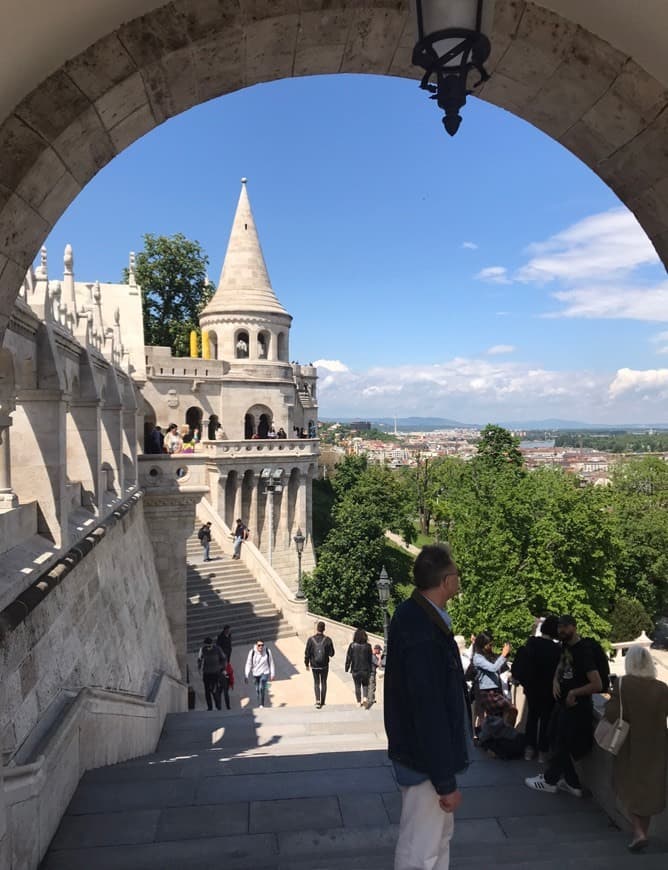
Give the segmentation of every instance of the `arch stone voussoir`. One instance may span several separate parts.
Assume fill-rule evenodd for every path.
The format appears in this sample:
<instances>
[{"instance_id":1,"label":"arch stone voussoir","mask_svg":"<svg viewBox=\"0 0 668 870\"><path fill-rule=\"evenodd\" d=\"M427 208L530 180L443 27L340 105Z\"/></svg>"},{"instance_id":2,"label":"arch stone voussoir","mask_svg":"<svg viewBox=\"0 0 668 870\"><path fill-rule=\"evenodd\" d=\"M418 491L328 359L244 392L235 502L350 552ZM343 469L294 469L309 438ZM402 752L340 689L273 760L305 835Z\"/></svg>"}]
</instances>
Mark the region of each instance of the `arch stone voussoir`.
<instances>
[{"instance_id":1,"label":"arch stone voussoir","mask_svg":"<svg viewBox=\"0 0 668 870\"><path fill-rule=\"evenodd\" d=\"M420 78L410 61L415 32L407 0L173 0L105 35L51 73L0 125L0 339L24 273L55 221L83 187L111 159L158 124L202 102L253 84L286 77L341 72L381 74ZM555 138L592 168L635 213L665 261L668 257L668 93L665 86L625 53L573 21L529 0L496 0L490 69L494 76L479 90L480 97L520 116Z\"/></svg>"}]
</instances>

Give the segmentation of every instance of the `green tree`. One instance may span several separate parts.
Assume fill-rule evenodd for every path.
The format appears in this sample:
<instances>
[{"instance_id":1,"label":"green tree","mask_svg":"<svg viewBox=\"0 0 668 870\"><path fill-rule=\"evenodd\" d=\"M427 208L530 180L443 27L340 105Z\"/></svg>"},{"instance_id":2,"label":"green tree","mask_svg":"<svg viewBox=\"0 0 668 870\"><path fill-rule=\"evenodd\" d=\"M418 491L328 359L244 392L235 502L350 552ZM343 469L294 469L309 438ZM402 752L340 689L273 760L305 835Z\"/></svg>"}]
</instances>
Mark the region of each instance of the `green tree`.
<instances>
[{"instance_id":1,"label":"green tree","mask_svg":"<svg viewBox=\"0 0 668 870\"><path fill-rule=\"evenodd\" d=\"M619 589L629 597L638 599L649 614L654 617L662 615L668 604L668 464L655 457L646 457L638 460L630 460L618 466L613 475L612 502L611 509L615 523L619 544L619 550L616 569Z\"/></svg>"},{"instance_id":2,"label":"green tree","mask_svg":"<svg viewBox=\"0 0 668 870\"><path fill-rule=\"evenodd\" d=\"M198 316L213 294L215 288L207 282L206 273L208 258L198 242L189 240L181 232L169 237L147 233L144 237L144 248L136 254L135 273L137 283L141 286L145 340L148 345L170 347L176 356L189 356L189 333L198 328ZM124 282L129 281L127 268L123 277Z\"/></svg>"},{"instance_id":3,"label":"green tree","mask_svg":"<svg viewBox=\"0 0 668 870\"><path fill-rule=\"evenodd\" d=\"M500 468L506 465L510 465L520 469L523 465L523 458L518 446L520 440L511 434L508 430L496 425L488 424L481 431L477 449L477 458L486 462L496 468Z\"/></svg>"},{"instance_id":4,"label":"green tree","mask_svg":"<svg viewBox=\"0 0 668 870\"><path fill-rule=\"evenodd\" d=\"M654 628L652 621L641 602L634 598L622 596L617 601L610 617L611 625L610 640L614 643L621 643L636 639L642 631L649 632Z\"/></svg>"},{"instance_id":5,"label":"green tree","mask_svg":"<svg viewBox=\"0 0 668 870\"><path fill-rule=\"evenodd\" d=\"M360 477L368 469L368 463L366 455L346 455L343 460L336 465L334 474L332 478L332 484L336 498L340 500L349 491L356 485Z\"/></svg>"},{"instance_id":6,"label":"green tree","mask_svg":"<svg viewBox=\"0 0 668 870\"><path fill-rule=\"evenodd\" d=\"M387 557L385 530L390 529L400 534L409 535L412 528L409 500L403 483L390 470L375 465L361 470L360 462L345 463L344 475L338 479L338 473L343 463L338 466L334 486L337 496L332 512L333 526L320 549L316 569L304 578L304 588L312 611L378 632L382 627L382 618L376 585L380 571ZM390 560L399 582L405 579L405 567L400 570L398 559Z\"/></svg>"}]
</instances>

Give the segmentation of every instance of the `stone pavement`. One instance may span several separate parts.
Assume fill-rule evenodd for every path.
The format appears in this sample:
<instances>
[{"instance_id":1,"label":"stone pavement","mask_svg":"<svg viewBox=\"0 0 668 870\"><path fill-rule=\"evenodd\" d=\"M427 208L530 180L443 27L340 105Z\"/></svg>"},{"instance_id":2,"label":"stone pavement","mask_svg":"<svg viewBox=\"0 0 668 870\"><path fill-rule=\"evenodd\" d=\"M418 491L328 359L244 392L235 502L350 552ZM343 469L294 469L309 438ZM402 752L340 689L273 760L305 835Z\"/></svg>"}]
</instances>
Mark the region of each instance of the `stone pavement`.
<instances>
[{"instance_id":1,"label":"stone pavement","mask_svg":"<svg viewBox=\"0 0 668 870\"><path fill-rule=\"evenodd\" d=\"M85 774L43 862L42 870L175 870L194 866L284 870L390 870L401 797L386 757L382 710L339 705L316 711L312 706L194 712L169 716L155 754ZM489 867L593 870L597 868L666 868L666 856L656 844L645 856L629 856L624 848L628 837L611 826L606 816L588 799L578 800L562 794L541 796L526 789L522 779L538 769L533 763L491 761L481 753L461 781L465 798L457 817L451 868Z\"/></svg>"}]
</instances>

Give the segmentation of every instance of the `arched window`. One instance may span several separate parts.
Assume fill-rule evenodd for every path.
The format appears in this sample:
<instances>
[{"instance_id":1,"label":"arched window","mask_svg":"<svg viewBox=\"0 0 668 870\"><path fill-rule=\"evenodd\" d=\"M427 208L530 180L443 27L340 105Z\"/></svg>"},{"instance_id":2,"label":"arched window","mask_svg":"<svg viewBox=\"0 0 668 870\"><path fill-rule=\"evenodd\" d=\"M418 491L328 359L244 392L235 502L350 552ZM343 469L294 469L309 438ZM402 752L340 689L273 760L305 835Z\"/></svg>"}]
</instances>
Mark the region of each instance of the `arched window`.
<instances>
[{"instance_id":1,"label":"arched window","mask_svg":"<svg viewBox=\"0 0 668 870\"><path fill-rule=\"evenodd\" d=\"M269 414L262 413L259 420L257 433L259 438L262 439L266 439L271 425L271 419Z\"/></svg>"},{"instance_id":2,"label":"arched window","mask_svg":"<svg viewBox=\"0 0 668 870\"><path fill-rule=\"evenodd\" d=\"M270 334L264 331L258 334L257 341L257 355L258 359L268 359L269 354Z\"/></svg>"},{"instance_id":3,"label":"arched window","mask_svg":"<svg viewBox=\"0 0 668 870\"><path fill-rule=\"evenodd\" d=\"M248 332L244 330L237 332L235 339L235 358L240 359L249 357L249 339Z\"/></svg>"},{"instance_id":4,"label":"arched window","mask_svg":"<svg viewBox=\"0 0 668 870\"><path fill-rule=\"evenodd\" d=\"M209 342L209 358L214 360L218 360L218 341L216 332L210 330L208 334Z\"/></svg>"},{"instance_id":5,"label":"arched window","mask_svg":"<svg viewBox=\"0 0 668 870\"><path fill-rule=\"evenodd\" d=\"M201 439L202 417L203 414L202 409L196 406L191 406L186 412L185 421L190 433L198 432L198 440Z\"/></svg>"},{"instance_id":6,"label":"arched window","mask_svg":"<svg viewBox=\"0 0 668 870\"><path fill-rule=\"evenodd\" d=\"M277 353L278 360L283 361L287 361L287 343L286 334L282 332L278 334L277 341L278 355Z\"/></svg>"},{"instance_id":7,"label":"arched window","mask_svg":"<svg viewBox=\"0 0 668 870\"><path fill-rule=\"evenodd\" d=\"M209 416L208 428L208 432L207 432L209 440L216 440L217 434L217 430L219 426L219 419L217 415L213 414Z\"/></svg>"},{"instance_id":8,"label":"arched window","mask_svg":"<svg viewBox=\"0 0 668 870\"><path fill-rule=\"evenodd\" d=\"M255 419L253 415L247 412L244 419L244 439L251 439L255 433Z\"/></svg>"}]
</instances>

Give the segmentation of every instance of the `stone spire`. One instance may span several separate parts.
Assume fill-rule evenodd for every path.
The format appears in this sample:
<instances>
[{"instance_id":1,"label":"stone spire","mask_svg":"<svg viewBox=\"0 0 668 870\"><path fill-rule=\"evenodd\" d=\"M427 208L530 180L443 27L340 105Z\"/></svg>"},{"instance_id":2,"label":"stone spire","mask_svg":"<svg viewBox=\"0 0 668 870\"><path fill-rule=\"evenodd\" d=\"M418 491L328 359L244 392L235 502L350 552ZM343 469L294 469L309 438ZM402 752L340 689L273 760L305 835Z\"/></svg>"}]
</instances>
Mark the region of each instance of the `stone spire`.
<instances>
[{"instance_id":1,"label":"stone spire","mask_svg":"<svg viewBox=\"0 0 668 870\"><path fill-rule=\"evenodd\" d=\"M216 292L199 317L232 312L255 312L288 314L275 295L271 285L258 237L246 187L247 179L242 177L242 186L231 233L220 278Z\"/></svg>"}]
</instances>

